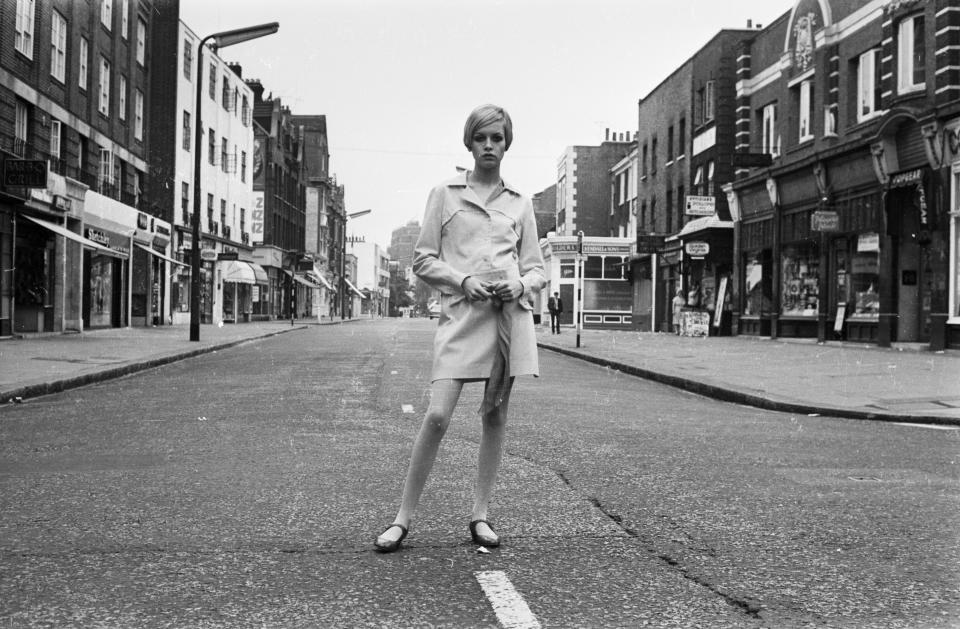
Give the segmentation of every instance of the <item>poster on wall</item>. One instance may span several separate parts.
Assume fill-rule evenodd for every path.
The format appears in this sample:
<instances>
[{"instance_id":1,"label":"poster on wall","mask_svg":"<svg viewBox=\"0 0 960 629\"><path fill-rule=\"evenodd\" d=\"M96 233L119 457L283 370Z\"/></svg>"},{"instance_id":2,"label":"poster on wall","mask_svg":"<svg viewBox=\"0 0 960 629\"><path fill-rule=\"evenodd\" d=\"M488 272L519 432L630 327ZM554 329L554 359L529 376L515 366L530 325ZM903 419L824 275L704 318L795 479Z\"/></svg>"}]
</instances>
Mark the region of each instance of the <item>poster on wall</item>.
<instances>
[{"instance_id":1,"label":"poster on wall","mask_svg":"<svg viewBox=\"0 0 960 629\"><path fill-rule=\"evenodd\" d=\"M725 303L727 284L728 279L725 275L721 279L715 304L715 312L713 324L714 328L719 328L721 324L724 303Z\"/></svg>"},{"instance_id":2,"label":"poster on wall","mask_svg":"<svg viewBox=\"0 0 960 629\"><path fill-rule=\"evenodd\" d=\"M252 245L263 244L264 240L264 192L254 192L254 206L251 213L250 240Z\"/></svg>"},{"instance_id":3,"label":"poster on wall","mask_svg":"<svg viewBox=\"0 0 960 629\"><path fill-rule=\"evenodd\" d=\"M700 337L707 337L710 320L709 313L705 311L683 311L681 321L681 336Z\"/></svg>"}]
</instances>

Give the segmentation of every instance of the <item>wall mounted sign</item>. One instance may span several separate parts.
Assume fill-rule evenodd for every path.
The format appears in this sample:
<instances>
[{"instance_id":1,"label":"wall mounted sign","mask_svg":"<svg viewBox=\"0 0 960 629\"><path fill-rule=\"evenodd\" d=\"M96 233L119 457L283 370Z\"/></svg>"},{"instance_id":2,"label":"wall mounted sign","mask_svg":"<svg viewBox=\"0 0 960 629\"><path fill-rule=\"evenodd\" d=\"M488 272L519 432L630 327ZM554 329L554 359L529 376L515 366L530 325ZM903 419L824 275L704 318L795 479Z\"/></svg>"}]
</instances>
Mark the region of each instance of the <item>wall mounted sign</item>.
<instances>
[{"instance_id":1,"label":"wall mounted sign","mask_svg":"<svg viewBox=\"0 0 960 629\"><path fill-rule=\"evenodd\" d=\"M704 257L709 254L710 250L709 243L699 241L685 242L684 249L687 255L693 257Z\"/></svg>"},{"instance_id":2,"label":"wall mounted sign","mask_svg":"<svg viewBox=\"0 0 960 629\"><path fill-rule=\"evenodd\" d=\"M839 214L835 211L814 211L811 216L811 230L821 232L835 232L840 230Z\"/></svg>"},{"instance_id":3,"label":"wall mounted sign","mask_svg":"<svg viewBox=\"0 0 960 629\"><path fill-rule=\"evenodd\" d=\"M685 213L688 215L705 216L712 216L715 212L715 198L712 196L706 196L688 195L686 198L686 209Z\"/></svg>"}]
</instances>

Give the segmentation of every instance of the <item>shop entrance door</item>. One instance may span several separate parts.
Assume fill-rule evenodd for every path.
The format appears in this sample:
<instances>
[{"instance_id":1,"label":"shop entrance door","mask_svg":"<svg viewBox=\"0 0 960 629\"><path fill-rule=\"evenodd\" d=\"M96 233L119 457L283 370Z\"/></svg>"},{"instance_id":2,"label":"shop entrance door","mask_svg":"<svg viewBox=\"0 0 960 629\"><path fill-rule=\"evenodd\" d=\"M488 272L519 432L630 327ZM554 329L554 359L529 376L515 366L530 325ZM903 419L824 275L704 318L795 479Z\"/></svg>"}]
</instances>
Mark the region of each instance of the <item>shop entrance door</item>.
<instances>
[{"instance_id":1,"label":"shop entrance door","mask_svg":"<svg viewBox=\"0 0 960 629\"><path fill-rule=\"evenodd\" d=\"M561 284L559 288L560 296L563 303L563 311L560 315L559 322L563 325L572 325L574 322L573 316L575 304L575 298L574 285L570 284Z\"/></svg>"}]
</instances>

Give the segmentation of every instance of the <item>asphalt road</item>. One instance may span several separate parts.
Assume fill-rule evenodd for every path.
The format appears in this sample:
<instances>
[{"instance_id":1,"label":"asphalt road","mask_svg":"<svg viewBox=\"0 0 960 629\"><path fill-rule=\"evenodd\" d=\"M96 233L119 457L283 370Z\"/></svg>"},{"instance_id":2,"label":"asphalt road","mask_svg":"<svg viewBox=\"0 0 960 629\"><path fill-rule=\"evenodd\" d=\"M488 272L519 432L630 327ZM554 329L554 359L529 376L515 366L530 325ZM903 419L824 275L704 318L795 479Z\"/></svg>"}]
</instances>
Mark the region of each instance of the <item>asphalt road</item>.
<instances>
[{"instance_id":1,"label":"asphalt road","mask_svg":"<svg viewBox=\"0 0 960 629\"><path fill-rule=\"evenodd\" d=\"M505 545L482 555L470 544L467 530L479 428L480 385L470 385L460 404L404 550L388 556L372 553L372 539L392 519L413 437L428 399L432 321L386 320L297 331L105 383L0 408L0 626L208 627L283 626L372 627L960 627L960 431L781 414L719 403L547 352L541 353L541 379L520 379L512 401L508 451L490 515ZM507 581L526 606L480 588L485 573Z\"/></svg>"}]
</instances>

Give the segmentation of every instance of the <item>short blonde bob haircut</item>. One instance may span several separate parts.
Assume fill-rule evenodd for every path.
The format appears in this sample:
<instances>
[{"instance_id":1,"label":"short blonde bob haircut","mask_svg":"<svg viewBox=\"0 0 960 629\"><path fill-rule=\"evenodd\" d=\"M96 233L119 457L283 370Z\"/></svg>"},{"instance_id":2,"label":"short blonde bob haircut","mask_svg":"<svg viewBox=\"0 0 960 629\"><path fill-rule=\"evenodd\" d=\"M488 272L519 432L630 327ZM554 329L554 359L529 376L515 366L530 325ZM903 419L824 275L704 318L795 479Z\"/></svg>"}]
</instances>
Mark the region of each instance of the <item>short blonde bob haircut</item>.
<instances>
[{"instance_id":1,"label":"short blonde bob haircut","mask_svg":"<svg viewBox=\"0 0 960 629\"><path fill-rule=\"evenodd\" d=\"M490 104L486 104L478 107L471 112L466 121L464 128L463 142L467 149L470 150L472 138L477 129L489 124L502 121L504 125L505 148L509 149L512 143L513 136L512 121L506 110L501 107Z\"/></svg>"}]
</instances>

